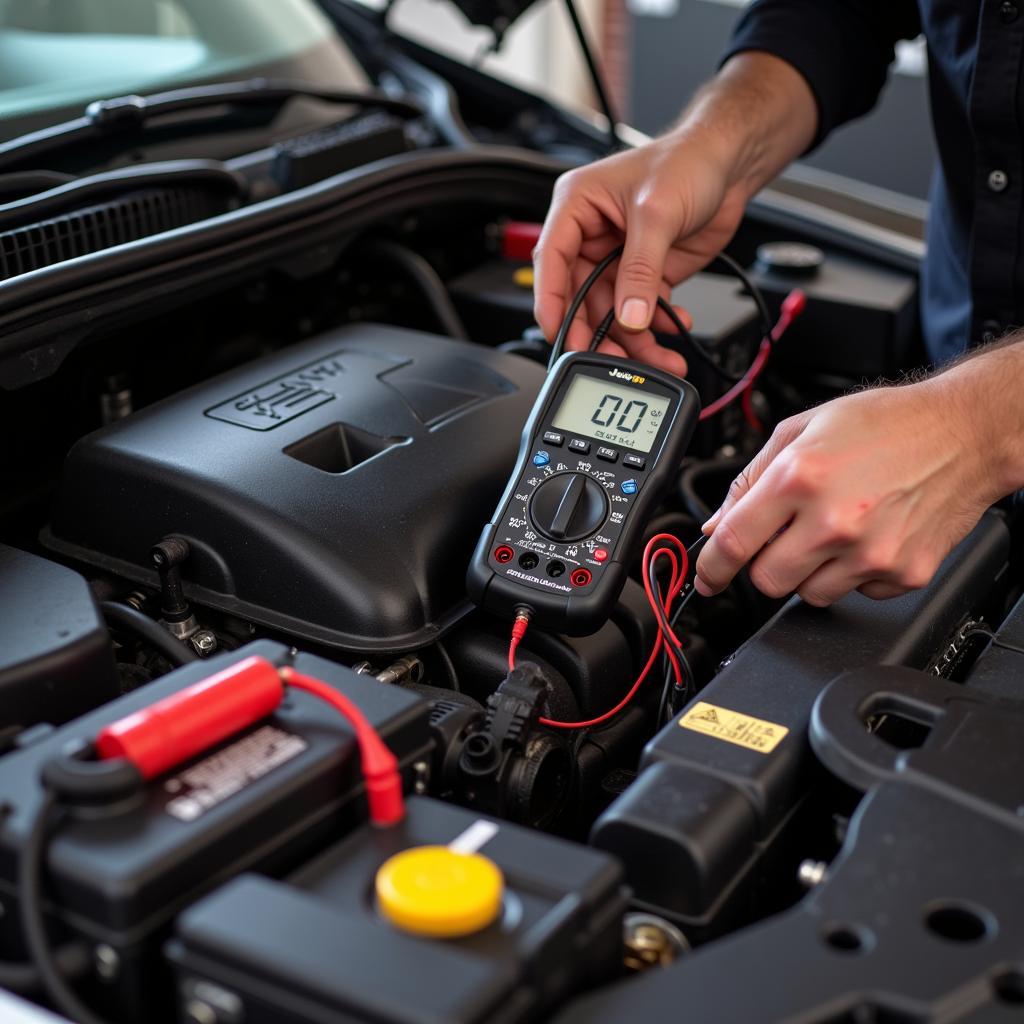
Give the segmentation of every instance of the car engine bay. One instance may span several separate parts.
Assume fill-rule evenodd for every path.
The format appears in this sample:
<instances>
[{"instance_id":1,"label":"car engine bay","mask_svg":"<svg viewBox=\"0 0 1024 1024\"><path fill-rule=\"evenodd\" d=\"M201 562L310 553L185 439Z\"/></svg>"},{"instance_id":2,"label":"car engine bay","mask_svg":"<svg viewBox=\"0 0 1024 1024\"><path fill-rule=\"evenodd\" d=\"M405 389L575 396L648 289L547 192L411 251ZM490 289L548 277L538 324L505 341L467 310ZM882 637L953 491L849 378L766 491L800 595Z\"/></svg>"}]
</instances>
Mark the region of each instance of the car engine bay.
<instances>
[{"instance_id":1,"label":"car engine bay","mask_svg":"<svg viewBox=\"0 0 1024 1024\"><path fill-rule=\"evenodd\" d=\"M525 624L510 659L510 620L471 601L466 570L521 450L521 434L545 382L550 348L533 323L530 251L558 172L599 152L601 133L502 84L504 122L482 86L411 44L376 39L369 17L338 3L337 26L380 90L366 110L339 117L340 100L305 94L316 122L225 159L174 152L180 119L138 165L45 156L62 181L28 184L44 149L0 148L0 418L5 438L0 509L0 984L77 1019L227 1024L298 1022L738 1021L895 1022L1012 1018L1024 1000L1024 905L1021 900L1024 583L1019 505L990 509L925 589L879 603L855 593L827 609L764 597L743 572L722 596L683 601L672 623L687 670L683 687L667 661L631 691L664 633L644 588L668 586L668 574L631 553L612 610L582 636ZM699 424L642 532L692 545L735 478L782 418L874 379L897 379L922 361L913 263L869 239L767 208L752 208L730 250L775 318L795 287L807 302L746 397ZM758 357L763 317L745 285L713 265L672 296L693 315L690 381L706 408ZM383 887L381 872L418 850L455 850L497 865L465 907L443 864L415 868L454 887L431 912ZM390 750L402 814L376 818L368 728ZM96 117L139 121L146 105L109 102ZM224 707L180 711L216 679ZM340 717L308 679L357 707L359 719ZM150 107L180 114L194 99L169 93ZM552 559L539 564L554 581L567 567ZM532 547L508 554L532 572Z\"/></svg>"}]
</instances>

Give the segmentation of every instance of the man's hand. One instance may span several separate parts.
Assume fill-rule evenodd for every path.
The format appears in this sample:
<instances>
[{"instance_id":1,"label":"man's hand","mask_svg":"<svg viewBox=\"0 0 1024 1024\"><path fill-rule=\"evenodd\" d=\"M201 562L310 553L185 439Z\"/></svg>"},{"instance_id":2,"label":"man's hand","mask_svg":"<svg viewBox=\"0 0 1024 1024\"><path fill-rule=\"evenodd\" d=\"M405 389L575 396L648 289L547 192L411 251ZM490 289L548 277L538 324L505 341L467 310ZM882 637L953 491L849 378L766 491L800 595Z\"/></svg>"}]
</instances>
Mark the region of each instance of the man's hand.
<instances>
[{"instance_id":1,"label":"man's hand","mask_svg":"<svg viewBox=\"0 0 1024 1024\"><path fill-rule=\"evenodd\" d=\"M671 320L656 305L659 295L667 299L672 287L704 267L732 238L749 197L812 141L817 122L817 107L803 76L782 60L764 53L743 53L731 59L713 82L700 93L676 129L648 145L573 171L559 179L535 256L536 282L535 315L547 338L553 340L574 294L596 264L620 243L626 248L618 265L593 287L569 332L567 348L585 349L602 318L614 307L617 323L600 350L639 359L681 375L687 370L681 356L658 347L649 327L672 333Z\"/></svg>"},{"instance_id":2,"label":"man's hand","mask_svg":"<svg viewBox=\"0 0 1024 1024\"><path fill-rule=\"evenodd\" d=\"M723 506L703 527L710 538L696 563L696 589L705 596L719 593L747 563L753 585L770 597L780 597L795 591L811 605L826 606L855 589L873 598L893 597L927 584L950 549L969 532L988 506L1024 483L1024 420L1019 395L1024 379L1024 343L973 358L938 376L914 385L874 389L840 398L781 423L763 450L734 482Z\"/></svg>"},{"instance_id":3,"label":"man's hand","mask_svg":"<svg viewBox=\"0 0 1024 1024\"><path fill-rule=\"evenodd\" d=\"M568 349L585 349L597 324L613 306L618 324L602 351L631 356L683 376L687 367L682 357L659 346L648 326L668 333L674 330L666 314L656 307L658 296L668 299L672 287L702 268L725 246L737 228L747 198L735 189L725 191L726 173L697 142L673 136L573 171L559 179L535 258L536 280L535 315L547 338L554 338L570 300L597 263L620 243L626 245L613 280L606 277L595 283L568 334Z\"/></svg>"}]
</instances>

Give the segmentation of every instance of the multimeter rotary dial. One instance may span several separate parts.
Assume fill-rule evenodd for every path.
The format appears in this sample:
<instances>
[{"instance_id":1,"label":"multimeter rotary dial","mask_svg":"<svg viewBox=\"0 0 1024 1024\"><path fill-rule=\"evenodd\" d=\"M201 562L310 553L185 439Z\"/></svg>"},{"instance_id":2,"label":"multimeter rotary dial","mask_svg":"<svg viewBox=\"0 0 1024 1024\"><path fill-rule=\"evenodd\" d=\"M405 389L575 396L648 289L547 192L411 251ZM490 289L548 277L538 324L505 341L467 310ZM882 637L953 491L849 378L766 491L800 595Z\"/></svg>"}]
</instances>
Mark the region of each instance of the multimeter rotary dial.
<instances>
[{"instance_id":1,"label":"multimeter rotary dial","mask_svg":"<svg viewBox=\"0 0 1024 1024\"><path fill-rule=\"evenodd\" d=\"M609 504L604 488L589 475L579 472L565 472L549 477L539 484L530 501L529 508L530 519L537 530L549 539L569 543L587 538L598 531L608 515Z\"/></svg>"}]
</instances>

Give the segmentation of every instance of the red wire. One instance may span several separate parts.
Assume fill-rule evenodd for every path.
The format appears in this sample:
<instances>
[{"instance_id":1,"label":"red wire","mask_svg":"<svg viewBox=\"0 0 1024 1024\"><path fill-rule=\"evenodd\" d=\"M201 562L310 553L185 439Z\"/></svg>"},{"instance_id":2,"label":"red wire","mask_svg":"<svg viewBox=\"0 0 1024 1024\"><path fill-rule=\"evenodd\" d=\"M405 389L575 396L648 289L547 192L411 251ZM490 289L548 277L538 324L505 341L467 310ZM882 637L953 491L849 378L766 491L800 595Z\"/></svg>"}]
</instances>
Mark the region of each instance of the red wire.
<instances>
[{"instance_id":1,"label":"red wire","mask_svg":"<svg viewBox=\"0 0 1024 1024\"><path fill-rule=\"evenodd\" d=\"M515 655L520 642L527 631L530 619L530 611L523 606L517 610L516 617L512 628L510 644L508 654L508 667L510 672L515 670Z\"/></svg>"},{"instance_id":2,"label":"red wire","mask_svg":"<svg viewBox=\"0 0 1024 1024\"><path fill-rule=\"evenodd\" d=\"M672 605L682 587L689 569L689 561L685 546L675 535L661 533L651 538L645 547L642 562L644 586L649 601L661 603L667 619L670 614ZM659 624L659 631L647 661L639 676L619 703L599 717L583 721L564 722L546 718L539 718L540 724L553 728L572 729L590 728L602 724L615 716L632 701L655 664L665 642L665 636ZM669 557L673 569L667 593L663 603L654 594L650 585L648 569L653 560L658 557ZM662 542L668 542L676 547L675 553L669 548L656 546ZM669 635L675 640L675 635L669 629ZM673 657L673 669L678 668Z\"/></svg>"},{"instance_id":3,"label":"red wire","mask_svg":"<svg viewBox=\"0 0 1024 1024\"><path fill-rule=\"evenodd\" d=\"M665 613L666 620L668 616L667 599L662 597L659 586L657 593L651 588L649 566L655 563L660 556L669 559L671 567L669 594L675 593L677 589L675 585L678 574L678 561L673 551L667 548L659 548L654 550L644 574L645 591L652 608L656 605L660 605ZM682 685L682 674L673 644L666 643L665 652L678 685ZM659 620L659 629L666 641L670 639L678 647L678 641L670 626L666 632Z\"/></svg>"},{"instance_id":4,"label":"red wire","mask_svg":"<svg viewBox=\"0 0 1024 1024\"><path fill-rule=\"evenodd\" d=\"M721 396L702 409L699 417L701 421L705 420L716 414L726 407L753 385L761 373L771 352L772 340L765 338L762 342L756 357L742 378ZM782 323L781 318L775 329Z\"/></svg>"},{"instance_id":5,"label":"red wire","mask_svg":"<svg viewBox=\"0 0 1024 1024\"><path fill-rule=\"evenodd\" d=\"M393 825L404 818L404 803L401 778L397 759L359 707L346 696L319 679L302 674L290 667L280 669L280 676L291 687L311 693L332 706L348 720L355 732L360 751L362 772L364 776L371 820L377 825Z\"/></svg>"},{"instance_id":6,"label":"red wire","mask_svg":"<svg viewBox=\"0 0 1024 1024\"><path fill-rule=\"evenodd\" d=\"M773 344L778 342L795 319L802 314L806 304L806 297L802 291L795 289L787 295L782 304L780 316L770 334L762 339L758 352L747 371L740 380L721 396L702 409L699 419L703 421L718 413L737 398L750 390L762 372L771 353Z\"/></svg>"},{"instance_id":7,"label":"red wire","mask_svg":"<svg viewBox=\"0 0 1024 1024\"><path fill-rule=\"evenodd\" d=\"M764 433L764 425L758 417L753 407L752 397L753 393L753 385L750 385L744 390L742 398L742 410L747 423L756 433Z\"/></svg>"}]
</instances>

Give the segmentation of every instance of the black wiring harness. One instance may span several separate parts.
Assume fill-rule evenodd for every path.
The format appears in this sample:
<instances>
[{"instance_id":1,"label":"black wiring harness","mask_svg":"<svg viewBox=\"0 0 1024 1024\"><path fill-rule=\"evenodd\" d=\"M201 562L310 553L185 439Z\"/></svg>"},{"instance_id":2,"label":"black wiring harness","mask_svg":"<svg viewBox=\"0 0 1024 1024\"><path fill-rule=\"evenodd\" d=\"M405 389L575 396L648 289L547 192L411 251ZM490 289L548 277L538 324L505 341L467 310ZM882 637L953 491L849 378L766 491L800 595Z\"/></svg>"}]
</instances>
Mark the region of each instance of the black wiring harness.
<instances>
[{"instance_id":1,"label":"black wiring harness","mask_svg":"<svg viewBox=\"0 0 1024 1024\"><path fill-rule=\"evenodd\" d=\"M620 244L599 261L577 291L569 306L553 342L548 365L549 370L563 353L569 330L581 306L595 283L623 253L625 246ZM658 306L668 317L688 352L692 353L715 373L730 383L738 383L743 376L729 373L703 345L693 338L673 307L664 297L659 295ZM717 255L713 261L719 263L738 279L756 304L761 324L761 337L769 337L773 330L772 319L763 295L742 266L725 252ZM606 314L595 331L590 342L590 350L595 350L607 334L614 321L614 308Z\"/></svg>"}]
</instances>

